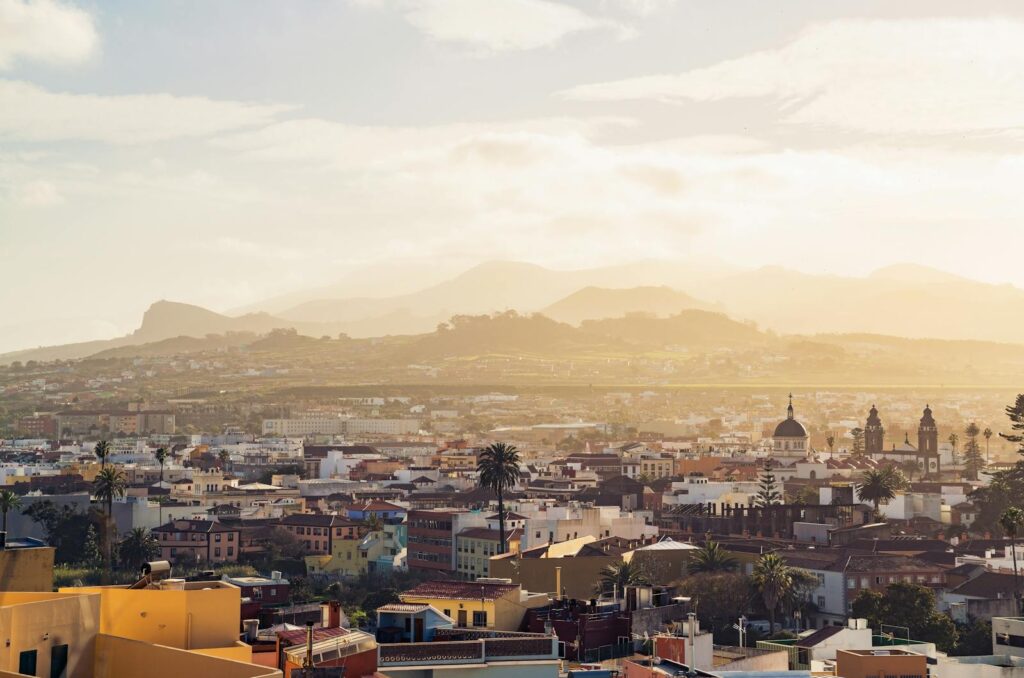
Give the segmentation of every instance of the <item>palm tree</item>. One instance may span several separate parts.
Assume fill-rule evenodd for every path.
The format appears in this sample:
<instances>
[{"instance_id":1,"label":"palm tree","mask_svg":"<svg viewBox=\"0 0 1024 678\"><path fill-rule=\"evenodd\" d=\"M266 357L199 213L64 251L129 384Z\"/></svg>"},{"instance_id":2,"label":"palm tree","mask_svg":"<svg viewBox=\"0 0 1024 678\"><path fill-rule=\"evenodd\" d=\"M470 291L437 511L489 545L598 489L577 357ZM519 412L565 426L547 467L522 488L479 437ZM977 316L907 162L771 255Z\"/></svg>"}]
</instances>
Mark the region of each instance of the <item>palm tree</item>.
<instances>
[{"instance_id":1,"label":"palm tree","mask_svg":"<svg viewBox=\"0 0 1024 678\"><path fill-rule=\"evenodd\" d=\"M600 579L595 588L595 593L601 593L609 591L618 591L621 595L627 586L650 584L647 574L638 566L630 562L623 561L618 563L608 565L601 572Z\"/></svg>"},{"instance_id":2,"label":"palm tree","mask_svg":"<svg viewBox=\"0 0 1024 678\"><path fill-rule=\"evenodd\" d=\"M990 439L993 435L991 428L986 427L982 434L985 439L986 443L986 451L985 455L986 459L986 464L990 463L989 444Z\"/></svg>"},{"instance_id":3,"label":"palm tree","mask_svg":"<svg viewBox=\"0 0 1024 678\"><path fill-rule=\"evenodd\" d=\"M369 532L376 532L383 529L383 521L378 513L371 512L365 517L364 524L367 528Z\"/></svg>"},{"instance_id":4,"label":"palm tree","mask_svg":"<svg viewBox=\"0 0 1024 678\"><path fill-rule=\"evenodd\" d=\"M948 439L952 447L952 462L955 466L958 462L957 457L957 448L959 437L957 433L954 432L950 434Z\"/></svg>"},{"instance_id":5,"label":"palm tree","mask_svg":"<svg viewBox=\"0 0 1024 678\"><path fill-rule=\"evenodd\" d=\"M2 522L3 532L6 533L8 526L8 511L19 508L21 504L19 496L12 491L5 489L0 492L0 510L3 516Z\"/></svg>"},{"instance_id":6,"label":"palm tree","mask_svg":"<svg viewBox=\"0 0 1024 678\"><path fill-rule=\"evenodd\" d=\"M1017 602L1018 614L1020 611L1020 592L1018 576L1018 567L1016 553L1016 540L1024 524L1024 511L1016 507L1010 507L1003 512L999 518L999 522L1006 536L1010 538L1014 572L1014 580L1015 598Z\"/></svg>"},{"instance_id":7,"label":"palm tree","mask_svg":"<svg viewBox=\"0 0 1024 678\"><path fill-rule=\"evenodd\" d=\"M731 555L717 542L708 541L700 549L695 552L689 562L687 570L691 574L729 572L735 571L738 566L738 560Z\"/></svg>"},{"instance_id":8,"label":"palm tree","mask_svg":"<svg viewBox=\"0 0 1024 678\"><path fill-rule=\"evenodd\" d=\"M836 439L834 433L830 432L826 437L825 441L828 448L829 448L830 456L832 456L834 451L834 446Z\"/></svg>"},{"instance_id":9,"label":"palm tree","mask_svg":"<svg viewBox=\"0 0 1024 678\"><path fill-rule=\"evenodd\" d=\"M139 569L143 563L154 559L160 555L160 547L158 542L146 528L138 527L132 529L121 542L119 552L121 562L131 569Z\"/></svg>"},{"instance_id":10,"label":"palm tree","mask_svg":"<svg viewBox=\"0 0 1024 678\"><path fill-rule=\"evenodd\" d=\"M901 473L895 471L890 467L882 470L870 469L862 475L860 485L857 492L859 501L872 501L877 514L881 500L893 499L897 490L905 483Z\"/></svg>"},{"instance_id":11,"label":"palm tree","mask_svg":"<svg viewBox=\"0 0 1024 678\"><path fill-rule=\"evenodd\" d=\"M160 488L162 493L164 477L164 466L169 453L165 447L159 447L155 453L155 457L160 466ZM162 518L162 501L158 501L159 520L159 524L163 525ZM158 497L162 500L162 494Z\"/></svg>"},{"instance_id":12,"label":"palm tree","mask_svg":"<svg viewBox=\"0 0 1024 678\"><path fill-rule=\"evenodd\" d=\"M497 442L490 445L479 453L477 468L479 486L493 490L497 496L499 527L499 554L506 552L505 517L504 504L504 491L513 488L520 478L520 460L518 451L515 446L501 442Z\"/></svg>"},{"instance_id":13,"label":"palm tree","mask_svg":"<svg viewBox=\"0 0 1024 678\"><path fill-rule=\"evenodd\" d=\"M95 456L101 461L101 469L106 467L106 460L110 452L110 443L105 440L101 440L95 444L94 450Z\"/></svg>"},{"instance_id":14,"label":"palm tree","mask_svg":"<svg viewBox=\"0 0 1024 678\"><path fill-rule=\"evenodd\" d=\"M226 470L230 461L230 452L226 449L221 449L218 454L218 457L221 463L221 469Z\"/></svg>"},{"instance_id":15,"label":"palm tree","mask_svg":"<svg viewBox=\"0 0 1024 678\"><path fill-rule=\"evenodd\" d=\"M771 633L775 633L775 625L776 613L780 603L790 595L794 586L792 570L777 553L766 553L757 561L752 574L752 579L763 600L769 614Z\"/></svg>"},{"instance_id":16,"label":"palm tree","mask_svg":"<svg viewBox=\"0 0 1024 678\"><path fill-rule=\"evenodd\" d=\"M101 469L94 482L94 494L97 500L104 502L106 506L105 518L106 528L104 555L104 578L109 577L112 560L113 530L112 506L115 498L119 498L125 495L127 487L127 480L125 475L116 465Z\"/></svg>"},{"instance_id":17,"label":"palm tree","mask_svg":"<svg viewBox=\"0 0 1024 678\"><path fill-rule=\"evenodd\" d=\"M919 462L912 460L908 460L901 463L899 467L901 471L906 475L909 481L913 481L914 474L920 471Z\"/></svg>"}]
</instances>

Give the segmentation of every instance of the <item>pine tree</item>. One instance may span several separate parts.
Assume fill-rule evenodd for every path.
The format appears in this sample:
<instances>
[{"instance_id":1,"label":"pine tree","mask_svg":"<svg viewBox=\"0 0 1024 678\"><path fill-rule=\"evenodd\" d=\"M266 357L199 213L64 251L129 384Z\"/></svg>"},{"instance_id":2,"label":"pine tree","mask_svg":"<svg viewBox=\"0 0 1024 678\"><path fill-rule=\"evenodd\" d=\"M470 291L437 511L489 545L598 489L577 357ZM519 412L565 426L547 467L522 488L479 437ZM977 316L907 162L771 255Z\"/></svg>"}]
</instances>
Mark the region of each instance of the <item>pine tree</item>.
<instances>
[{"instance_id":1,"label":"pine tree","mask_svg":"<svg viewBox=\"0 0 1024 678\"><path fill-rule=\"evenodd\" d=\"M857 427L851 430L850 433L853 441L852 450L852 456L860 456L865 453L864 434L864 429Z\"/></svg>"},{"instance_id":2,"label":"pine tree","mask_svg":"<svg viewBox=\"0 0 1024 678\"><path fill-rule=\"evenodd\" d=\"M83 548L82 563L85 567L93 568L100 567L102 563L103 559L99 544L98 536L94 526L90 525L88 529L85 543Z\"/></svg>"},{"instance_id":3,"label":"pine tree","mask_svg":"<svg viewBox=\"0 0 1024 678\"><path fill-rule=\"evenodd\" d=\"M971 480L977 480L979 471L983 469L985 465L985 461L978 440L981 431L977 424L972 421L965 430L967 441L964 447L964 463L966 476Z\"/></svg>"},{"instance_id":4,"label":"pine tree","mask_svg":"<svg viewBox=\"0 0 1024 678\"><path fill-rule=\"evenodd\" d=\"M1016 432L1012 434L999 433L999 436L1010 442L1015 443L1019 445L1018 454L1024 454L1024 394L1018 394L1014 403L1006 407L1005 411L1011 422L1011 428Z\"/></svg>"},{"instance_id":5,"label":"pine tree","mask_svg":"<svg viewBox=\"0 0 1024 678\"><path fill-rule=\"evenodd\" d=\"M766 460L763 466L762 473L759 480L759 489L754 500L754 505L758 507L762 507L774 505L782 503L782 495L778 488L776 477L771 470L770 460Z\"/></svg>"}]
</instances>

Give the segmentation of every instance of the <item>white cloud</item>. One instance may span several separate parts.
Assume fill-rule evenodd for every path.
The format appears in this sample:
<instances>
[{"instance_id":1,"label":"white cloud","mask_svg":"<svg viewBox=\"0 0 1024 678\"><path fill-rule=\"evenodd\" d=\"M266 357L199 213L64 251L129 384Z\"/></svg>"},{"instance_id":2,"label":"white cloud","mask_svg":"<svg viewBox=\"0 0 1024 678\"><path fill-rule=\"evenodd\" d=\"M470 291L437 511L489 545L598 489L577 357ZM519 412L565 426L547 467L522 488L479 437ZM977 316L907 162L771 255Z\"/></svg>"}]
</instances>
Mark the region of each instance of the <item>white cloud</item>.
<instances>
[{"instance_id":1,"label":"white cloud","mask_svg":"<svg viewBox=\"0 0 1024 678\"><path fill-rule=\"evenodd\" d=\"M47 181L37 180L25 184L18 189L16 197L23 205L33 207L42 207L60 204L64 202L64 198L60 194L55 185Z\"/></svg>"},{"instance_id":2,"label":"white cloud","mask_svg":"<svg viewBox=\"0 0 1024 678\"><path fill-rule=\"evenodd\" d=\"M678 4L678 0L603 0L603 4L608 7L622 10L628 13L644 17L666 10Z\"/></svg>"},{"instance_id":3,"label":"white cloud","mask_svg":"<svg viewBox=\"0 0 1024 678\"><path fill-rule=\"evenodd\" d=\"M85 95L51 92L26 82L0 80L0 139L37 142L75 140L99 141L117 144L134 144L156 142L176 138L202 136L273 122L278 114L290 110L290 106L216 100L199 97L182 97L164 94L121 95L117 96Z\"/></svg>"},{"instance_id":4,"label":"white cloud","mask_svg":"<svg viewBox=\"0 0 1024 678\"><path fill-rule=\"evenodd\" d=\"M0 70L11 68L19 60L28 60L60 65L75 64L86 60L97 50L99 41L91 16L83 10L50 0L0 0Z\"/></svg>"},{"instance_id":5,"label":"white cloud","mask_svg":"<svg viewBox=\"0 0 1024 678\"><path fill-rule=\"evenodd\" d=\"M546 0L407 0L398 4L407 21L431 39L440 42L458 44L483 52L519 51L551 46L571 34L600 29L612 30L621 38L630 37L633 33L626 27L607 19L590 15L574 7Z\"/></svg>"},{"instance_id":6,"label":"white cloud","mask_svg":"<svg viewBox=\"0 0 1024 678\"><path fill-rule=\"evenodd\" d=\"M688 101L703 102L737 98L771 97L777 100L784 122L884 134L895 133L936 134L970 132L993 132L1020 128L1024 113L1024 22L997 18L989 19L843 20L809 27L785 46L677 74L648 76L576 87L561 93L564 98L595 101L647 99L673 103Z\"/></svg>"}]
</instances>

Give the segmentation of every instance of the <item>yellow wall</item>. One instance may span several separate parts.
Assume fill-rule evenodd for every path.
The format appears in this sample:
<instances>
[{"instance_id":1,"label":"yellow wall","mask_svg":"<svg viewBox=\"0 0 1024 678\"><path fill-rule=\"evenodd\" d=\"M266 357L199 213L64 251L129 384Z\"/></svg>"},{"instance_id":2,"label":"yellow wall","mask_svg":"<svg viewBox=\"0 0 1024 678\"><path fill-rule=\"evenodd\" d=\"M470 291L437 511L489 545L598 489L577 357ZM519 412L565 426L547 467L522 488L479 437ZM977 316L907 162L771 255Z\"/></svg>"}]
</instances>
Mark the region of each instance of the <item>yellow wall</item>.
<instances>
[{"instance_id":1,"label":"yellow wall","mask_svg":"<svg viewBox=\"0 0 1024 678\"><path fill-rule=\"evenodd\" d=\"M198 649L192 651L198 654L234 660L248 663L252 663L253 657L252 646L237 640L234 646Z\"/></svg>"},{"instance_id":2,"label":"yellow wall","mask_svg":"<svg viewBox=\"0 0 1024 678\"><path fill-rule=\"evenodd\" d=\"M127 676L144 676L148 678L188 678L206 676L216 676L220 678L278 678L282 675L280 671L263 666L208 656L202 654L148 644L143 642L101 634L97 638L94 678L123 678Z\"/></svg>"},{"instance_id":3,"label":"yellow wall","mask_svg":"<svg viewBox=\"0 0 1024 678\"><path fill-rule=\"evenodd\" d=\"M55 549L50 547L15 549L0 551L0 586L5 591L53 591L53 573Z\"/></svg>"},{"instance_id":4,"label":"yellow wall","mask_svg":"<svg viewBox=\"0 0 1024 678\"><path fill-rule=\"evenodd\" d=\"M21 652L34 649L37 653L37 675L49 675L52 646L68 644L68 678L89 678L92 674L94 640L98 632L100 613L100 597L95 595L76 595L45 593L2 593L0 597L0 629L4 630L5 642L0 644L0 669L17 672Z\"/></svg>"},{"instance_id":5,"label":"yellow wall","mask_svg":"<svg viewBox=\"0 0 1024 678\"><path fill-rule=\"evenodd\" d=\"M466 626L471 627L473 623L473 611L483 611L487 612L487 628L495 629L501 627L496 627L496 613L495 600L470 600L415 597L405 594L400 594L400 599L405 603L428 604L443 612L446 610L450 611L450 617L458 623L459 610L466 610ZM503 630L516 630L514 629L499 629Z\"/></svg>"},{"instance_id":6,"label":"yellow wall","mask_svg":"<svg viewBox=\"0 0 1024 678\"><path fill-rule=\"evenodd\" d=\"M238 639L241 620L240 589L221 582L196 582L187 584L192 589L183 591L163 590L132 590L122 587L99 587L63 588L60 592L79 593L99 593L102 599L100 633L185 649L217 648L233 646Z\"/></svg>"}]
</instances>

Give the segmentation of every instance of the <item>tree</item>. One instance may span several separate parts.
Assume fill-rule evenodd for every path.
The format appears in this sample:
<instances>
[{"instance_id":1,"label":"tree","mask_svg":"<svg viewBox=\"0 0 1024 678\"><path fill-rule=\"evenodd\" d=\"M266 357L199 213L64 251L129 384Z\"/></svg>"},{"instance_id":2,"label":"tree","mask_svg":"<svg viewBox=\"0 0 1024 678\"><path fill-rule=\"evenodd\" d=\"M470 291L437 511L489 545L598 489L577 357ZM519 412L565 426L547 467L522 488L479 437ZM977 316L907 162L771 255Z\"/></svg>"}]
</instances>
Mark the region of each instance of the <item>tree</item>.
<instances>
[{"instance_id":1,"label":"tree","mask_svg":"<svg viewBox=\"0 0 1024 678\"><path fill-rule=\"evenodd\" d=\"M221 469L226 471L230 462L230 452L226 449L221 449L218 453L218 458L221 464Z\"/></svg>"},{"instance_id":2,"label":"tree","mask_svg":"<svg viewBox=\"0 0 1024 678\"><path fill-rule=\"evenodd\" d=\"M836 440L835 433L829 432L825 439L826 444L829 450L830 456L832 456L834 449L834 445Z\"/></svg>"},{"instance_id":3,"label":"tree","mask_svg":"<svg viewBox=\"0 0 1024 678\"><path fill-rule=\"evenodd\" d=\"M608 565L601 572L600 579L595 588L595 593L602 593L616 590L621 595L627 586L646 585L650 583L646 573L638 566L630 562L623 561L618 563Z\"/></svg>"},{"instance_id":4,"label":"tree","mask_svg":"<svg viewBox=\"0 0 1024 678\"><path fill-rule=\"evenodd\" d=\"M296 535L284 527L276 526L270 532L266 541L266 546L269 559L271 563L281 559L287 559L294 560L301 559L305 554L303 544Z\"/></svg>"},{"instance_id":5,"label":"tree","mask_svg":"<svg viewBox=\"0 0 1024 678\"><path fill-rule=\"evenodd\" d=\"M708 540L701 548L694 552L688 564L687 570L691 574L702 574L735 571L738 567L738 561L722 547L720 543Z\"/></svg>"},{"instance_id":6,"label":"tree","mask_svg":"<svg viewBox=\"0 0 1024 678\"><path fill-rule=\"evenodd\" d=\"M982 434L985 439L985 443L986 447L985 452L985 458L986 464L990 462L990 439L993 434L992 428L986 427Z\"/></svg>"},{"instance_id":7,"label":"tree","mask_svg":"<svg viewBox=\"0 0 1024 678\"><path fill-rule=\"evenodd\" d=\"M108 579L112 564L114 533L114 523L112 513L113 500L122 497L126 494L127 484L125 473L115 466L111 466L101 469L94 482L94 495L98 501L105 502L105 519L106 527L104 541L104 579Z\"/></svg>"},{"instance_id":8,"label":"tree","mask_svg":"<svg viewBox=\"0 0 1024 678\"><path fill-rule=\"evenodd\" d=\"M970 480L977 480L979 472L985 467L985 461L982 455L978 438L981 432L976 423L972 422L965 428L965 434L967 437L967 441L964 447L964 453L965 473Z\"/></svg>"},{"instance_id":9,"label":"tree","mask_svg":"<svg viewBox=\"0 0 1024 678\"><path fill-rule=\"evenodd\" d=\"M2 529L5 534L8 528L8 512L14 509L20 508L21 504L19 496L10 490L5 489L0 492L0 511L3 515L2 522Z\"/></svg>"},{"instance_id":10,"label":"tree","mask_svg":"<svg viewBox=\"0 0 1024 678\"><path fill-rule=\"evenodd\" d=\"M891 467L879 470L871 468L863 474L857 492L859 501L872 501L876 514L882 500L889 500L894 498L896 493L905 483L901 473Z\"/></svg>"},{"instance_id":11,"label":"tree","mask_svg":"<svg viewBox=\"0 0 1024 678\"><path fill-rule=\"evenodd\" d=\"M384 524L379 514L372 512L370 512L363 522L366 528L369 532L376 532L382 530Z\"/></svg>"},{"instance_id":12,"label":"tree","mask_svg":"<svg viewBox=\"0 0 1024 678\"><path fill-rule=\"evenodd\" d=\"M947 653L954 656L973 656L990 655L992 651L992 633L991 622L975 618L971 616L966 623L961 623L956 625L958 640L955 646Z\"/></svg>"},{"instance_id":13,"label":"tree","mask_svg":"<svg viewBox=\"0 0 1024 678\"><path fill-rule=\"evenodd\" d=\"M799 505L819 505L819 493L817 489L810 485L804 485L793 495L789 498L788 503Z\"/></svg>"},{"instance_id":14,"label":"tree","mask_svg":"<svg viewBox=\"0 0 1024 678\"><path fill-rule=\"evenodd\" d=\"M479 485L494 491L497 497L498 507L499 533L499 554L505 553L507 548L505 525L504 495L505 491L513 488L520 478L520 457L516 447L502 442L497 442L490 445L479 453L477 468Z\"/></svg>"},{"instance_id":15,"label":"tree","mask_svg":"<svg viewBox=\"0 0 1024 678\"><path fill-rule=\"evenodd\" d=\"M160 488L162 493L164 478L164 468L168 453L167 449L163 447L158 447L155 453L155 457L160 467ZM162 516L162 501L158 503L159 523L163 525Z\"/></svg>"},{"instance_id":16,"label":"tree","mask_svg":"<svg viewBox=\"0 0 1024 678\"><path fill-rule=\"evenodd\" d=\"M156 559L160 554L161 550L157 541L145 527L138 527L132 529L121 543L119 549L119 562L130 570L139 570L143 563Z\"/></svg>"},{"instance_id":17,"label":"tree","mask_svg":"<svg viewBox=\"0 0 1024 678\"><path fill-rule=\"evenodd\" d=\"M31 504L21 512L42 526L48 543L56 550L55 561L62 564L78 562L81 558L90 527L95 531L96 516L94 512L86 513L77 511L71 504L58 507L52 500L42 500Z\"/></svg>"},{"instance_id":18,"label":"tree","mask_svg":"<svg viewBox=\"0 0 1024 678\"><path fill-rule=\"evenodd\" d=\"M1011 429L1018 433L1012 433L1008 434L1000 432L1000 437L1019 446L1018 453L1024 455L1024 394L1018 394L1014 403L1005 407L1005 412L1011 423Z\"/></svg>"},{"instance_id":19,"label":"tree","mask_svg":"<svg viewBox=\"0 0 1024 678\"><path fill-rule=\"evenodd\" d=\"M952 451L951 458L952 464L955 465L958 463L957 447L958 445L959 437L957 433L954 432L950 434L948 439L952 447Z\"/></svg>"},{"instance_id":20,"label":"tree","mask_svg":"<svg viewBox=\"0 0 1024 678\"><path fill-rule=\"evenodd\" d=\"M794 585L792 570L777 553L764 553L757 562L752 573L752 580L757 591L761 596L770 619L772 633L774 633L776 616L780 603L791 594Z\"/></svg>"},{"instance_id":21,"label":"tree","mask_svg":"<svg viewBox=\"0 0 1024 678\"><path fill-rule=\"evenodd\" d=\"M103 558L96 529L94 525L90 524L87 533L81 556L80 564L88 568L97 568L101 566Z\"/></svg>"},{"instance_id":22,"label":"tree","mask_svg":"<svg viewBox=\"0 0 1024 678\"><path fill-rule=\"evenodd\" d=\"M865 454L864 431L861 427L856 427L850 430L850 434L853 442L852 447L852 456L861 456Z\"/></svg>"},{"instance_id":23,"label":"tree","mask_svg":"<svg viewBox=\"0 0 1024 678\"><path fill-rule=\"evenodd\" d=\"M909 481L913 481L914 474L920 471L921 469L918 461L912 460L908 460L901 463L899 466L900 471L905 474Z\"/></svg>"},{"instance_id":24,"label":"tree","mask_svg":"<svg viewBox=\"0 0 1024 678\"><path fill-rule=\"evenodd\" d=\"M1017 602L1018 612L1020 607L1020 597L1019 576L1016 552L1016 541L1024 525L1024 510L1011 506L1002 513L999 520L1000 525L1005 535L1010 539L1014 573L1014 594Z\"/></svg>"},{"instance_id":25,"label":"tree","mask_svg":"<svg viewBox=\"0 0 1024 678\"><path fill-rule=\"evenodd\" d=\"M911 583L901 582L888 585L884 593L869 589L862 590L852 603L852 616L867 619L870 627L879 628L883 624L907 627L912 638L927 642L933 642L941 651L947 651L955 646L957 639L957 630L950 617L936 610L935 593L926 587Z\"/></svg>"},{"instance_id":26,"label":"tree","mask_svg":"<svg viewBox=\"0 0 1024 678\"><path fill-rule=\"evenodd\" d=\"M99 440L94 447L94 453L101 463L101 469L105 468L107 458L110 453L110 445L108 441L104 440Z\"/></svg>"},{"instance_id":27,"label":"tree","mask_svg":"<svg viewBox=\"0 0 1024 678\"><path fill-rule=\"evenodd\" d=\"M776 476L772 473L771 468L770 460L766 459L762 468L762 473L759 480L759 488L757 493L754 498L754 505L758 507L765 507L782 503L782 495L777 486Z\"/></svg>"},{"instance_id":28,"label":"tree","mask_svg":"<svg viewBox=\"0 0 1024 678\"><path fill-rule=\"evenodd\" d=\"M719 631L726 632L740 615L746 610L751 596L750 578L738 573L718 571L691 575L678 582L676 586L679 595L691 598L691 608L695 610L702 625L714 631L716 640L719 636Z\"/></svg>"}]
</instances>

